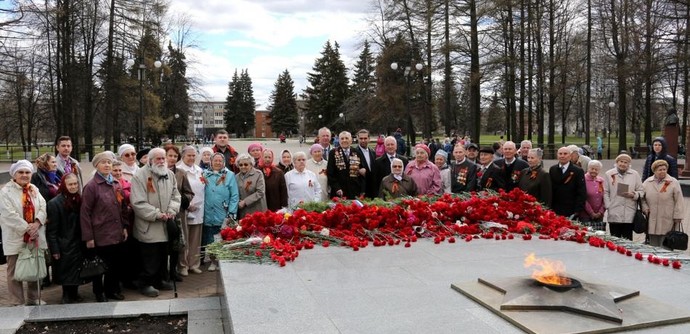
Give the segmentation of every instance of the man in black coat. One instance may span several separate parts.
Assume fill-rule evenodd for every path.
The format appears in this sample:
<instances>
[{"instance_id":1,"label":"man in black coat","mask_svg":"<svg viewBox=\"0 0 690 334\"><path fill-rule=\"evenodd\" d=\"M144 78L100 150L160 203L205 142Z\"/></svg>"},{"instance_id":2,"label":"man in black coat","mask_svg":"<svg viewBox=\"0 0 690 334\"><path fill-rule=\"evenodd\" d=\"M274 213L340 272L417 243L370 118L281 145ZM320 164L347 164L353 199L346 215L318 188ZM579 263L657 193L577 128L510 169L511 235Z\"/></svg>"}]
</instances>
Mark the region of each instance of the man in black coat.
<instances>
[{"instance_id":1,"label":"man in black coat","mask_svg":"<svg viewBox=\"0 0 690 334\"><path fill-rule=\"evenodd\" d=\"M451 166L451 193L458 193L467 192L475 190L477 183L476 176L477 178L477 165L466 158L466 151L464 146L460 142L454 146L453 153L455 161Z\"/></svg>"},{"instance_id":2,"label":"man in black coat","mask_svg":"<svg viewBox=\"0 0 690 334\"><path fill-rule=\"evenodd\" d=\"M552 185L552 210L557 214L572 218L577 214L584 209L587 193L583 170L570 162L571 151L567 148L563 147L558 150L557 156L559 163L551 167L549 171Z\"/></svg>"},{"instance_id":3,"label":"man in black coat","mask_svg":"<svg viewBox=\"0 0 690 334\"><path fill-rule=\"evenodd\" d=\"M375 167L376 153L368 147L370 137L368 130L364 129L357 132L358 144L355 150L360 154L363 159L361 162L366 171L365 178L365 193L367 198L376 198L378 194L378 189L376 186L375 177Z\"/></svg>"},{"instance_id":4,"label":"man in black coat","mask_svg":"<svg viewBox=\"0 0 690 334\"><path fill-rule=\"evenodd\" d=\"M378 190L379 190L382 179L390 174L391 174L391 161L393 158L397 158L403 161L403 169L405 168L408 162L407 158L397 153L397 141L395 137L389 136L384 139L384 143L385 153L380 157L375 160L374 165L375 165L374 169L375 173L374 180L374 186L376 190L378 196Z\"/></svg>"},{"instance_id":5,"label":"man in black coat","mask_svg":"<svg viewBox=\"0 0 690 334\"><path fill-rule=\"evenodd\" d=\"M504 190L508 192L518 187L519 180L524 169L529 168L529 166L527 162L516 157L517 153L516 143L508 141L503 144L503 157L495 162L496 165L500 167L505 184Z\"/></svg>"},{"instance_id":6,"label":"man in black coat","mask_svg":"<svg viewBox=\"0 0 690 334\"><path fill-rule=\"evenodd\" d=\"M344 131L339 134L340 145L329 152L329 157L327 165L327 170L328 184L331 189L329 197L344 197L347 199L355 199L365 194L365 179L366 169L362 167L364 159L358 151L351 147L352 140L351 133Z\"/></svg>"},{"instance_id":7,"label":"man in black coat","mask_svg":"<svg viewBox=\"0 0 690 334\"><path fill-rule=\"evenodd\" d=\"M505 187L505 182L500 167L493 163L494 155L494 151L492 147L482 147L479 151L479 163L477 170L477 185L476 190L492 190L497 191Z\"/></svg>"}]
</instances>

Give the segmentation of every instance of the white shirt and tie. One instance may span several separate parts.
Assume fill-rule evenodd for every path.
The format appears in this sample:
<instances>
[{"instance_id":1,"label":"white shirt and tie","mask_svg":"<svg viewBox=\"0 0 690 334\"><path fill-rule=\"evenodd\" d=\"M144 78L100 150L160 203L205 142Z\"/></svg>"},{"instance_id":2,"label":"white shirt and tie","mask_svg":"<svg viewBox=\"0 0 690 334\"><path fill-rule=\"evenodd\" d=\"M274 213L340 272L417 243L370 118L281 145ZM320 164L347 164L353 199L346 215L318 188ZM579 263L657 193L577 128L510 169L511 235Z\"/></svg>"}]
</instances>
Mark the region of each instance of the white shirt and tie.
<instances>
[{"instance_id":1,"label":"white shirt and tie","mask_svg":"<svg viewBox=\"0 0 690 334\"><path fill-rule=\"evenodd\" d=\"M371 170L371 164L369 150L368 148L362 148L360 145L360 149L362 152L368 168L368 170Z\"/></svg>"}]
</instances>

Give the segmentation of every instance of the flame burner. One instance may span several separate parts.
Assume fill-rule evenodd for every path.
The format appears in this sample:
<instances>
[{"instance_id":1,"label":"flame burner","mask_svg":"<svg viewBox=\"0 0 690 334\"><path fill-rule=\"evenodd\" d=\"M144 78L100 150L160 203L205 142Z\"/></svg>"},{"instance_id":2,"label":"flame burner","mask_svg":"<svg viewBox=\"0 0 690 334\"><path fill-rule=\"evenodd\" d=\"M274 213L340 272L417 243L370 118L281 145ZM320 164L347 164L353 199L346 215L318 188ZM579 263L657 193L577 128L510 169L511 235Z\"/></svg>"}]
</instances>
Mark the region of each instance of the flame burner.
<instances>
[{"instance_id":1,"label":"flame burner","mask_svg":"<svg viewBox=\"0 0 690 334\"><path fill-rule=\"evenodd\" d=\"M533 281L538 285L543 286L557 292L564 292L569 290L574 289L582 288L582 285L579 280L573 278L567 277L561 277L561 282L565 282L567 283L556 284L543 281L536 279Z\"/></svg>"}]
</instances>

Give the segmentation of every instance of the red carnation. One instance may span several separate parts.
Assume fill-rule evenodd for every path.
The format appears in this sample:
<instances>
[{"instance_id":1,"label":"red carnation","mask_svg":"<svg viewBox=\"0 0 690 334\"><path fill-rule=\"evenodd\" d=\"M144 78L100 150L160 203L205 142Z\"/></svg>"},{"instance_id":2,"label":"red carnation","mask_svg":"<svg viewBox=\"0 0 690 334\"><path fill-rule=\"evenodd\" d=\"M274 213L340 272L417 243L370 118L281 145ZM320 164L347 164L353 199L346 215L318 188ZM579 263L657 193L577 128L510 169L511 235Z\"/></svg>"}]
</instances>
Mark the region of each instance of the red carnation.
<instances>
[{"instance_id":1,"label":"red carnation","mask_svg":"<svg viewBox=\"0 0 690 334\"><path fill-rule=\"evenodd\" d=\"M634 257L638 260L641 261L643 260L643 255L641 253L637 252Z\"/></svg>"},{"instance_id":2,"label":"red carnation","mask_svg":"<svg viewBox=\"0 0 690 334\"><path fill-rule=\"evenodd\" d=\"M456 241L457 240L453 237L449 237L448 242L451 243L455 243Z\"/></svg>"},{"instance_id":3,"label":"red carnation","mask_svg":"<svg viewBox=\"0 0 690 334\"><path fill-rule=\"evenodd\" d=\"M325 240L327 241L323 241L322 246L325 247L329 247L330 244L329 241Z\"/></svg>"},{"instance_id":4,"label":"red carnation","mask_svg":"<svg viewBox=\"0 0 690 334\"><path fill-rule=\"evenodd\" d=\"M662 263L664 267L665 266L669 266L670 264L670 263L669 259L663 259Z\"/></svg>"},{"instance_id":5,"label":"red carnation","mask_svg":"<svg viewBox=\"0 0 690 334\"><path fill-rule=\"evenodd\" d=\"M672 267L675 269L680 269L682 265L680 261L676 260L672 262Z\"/></svg>"}]
</instances>

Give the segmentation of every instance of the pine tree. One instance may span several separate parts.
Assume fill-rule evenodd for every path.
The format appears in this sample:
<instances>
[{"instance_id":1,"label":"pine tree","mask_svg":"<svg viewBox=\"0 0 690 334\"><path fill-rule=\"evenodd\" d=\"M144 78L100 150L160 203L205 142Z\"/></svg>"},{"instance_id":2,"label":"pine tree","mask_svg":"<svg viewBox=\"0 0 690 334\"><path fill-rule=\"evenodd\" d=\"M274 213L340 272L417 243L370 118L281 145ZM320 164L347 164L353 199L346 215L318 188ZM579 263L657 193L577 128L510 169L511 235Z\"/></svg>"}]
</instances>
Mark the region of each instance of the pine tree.
<instances>
[{"instance_id":1,"label":"pine tree","mask_svg":"<svg viewBox=\"0 0 690 334\"><path fill-rule=\"evenodd\" d=\"M226 130L231 133L235 133L237 137L245 135L248 130L254 127L255 123L254 115L255 109L255 101L253 94L252 82L247 70L245 68L239 76L236 69L233 76L228 86L228 94L225 109L226 110L225 117Z\"/></svg>"},{"instance_id":2,"label":"pine tree","mask_svg":"<svg viewBox=\"0 0 690 334\"><path fill-rule=\"evenodd\" d=\"M371 52L368 40L365 40L362 50L354 67L354 74L353 83L351 88L353 95L364 94L371 94L375 86L375 79L373 75L375 68L375 61Z\"/></svg>"},{"instance_id":3,"label":"pine tree","mask_svg":"<svg viewBox=\"0 0 690 334\"><path fill-rule=\"evenodd\" d=\"M272 130L276 133L293 134L298 133L298 113L296 101L296 97L294 91L294 83L287 69L280 74L275 84L270 97L271 105L269 108L271 111L269 116Z\"/></svg>"},{"instance_id":4,"label":"pine tree","mask_svg":"<svg viewBox=\"0 0 690 334\"><path fill-rule=\"evenodd\" d=\"M500 107L498 103L499 99L496 93L492 98L489 106L486 111L487 115L485 116L487 121L486 124L486 131L490 133L501 131L505 130L505 111Z\"/></svg>"},{"instance_id":5,"label":"pine tree","mask_svg":"<svg viewBox=\"0 0 690 334\"><path fill-rule=\"evenodd\" d=\"M167 132L174 140L174 136L179 135L186 135L187 125L190 107L189 106L189 96L188 94L189 82L186 76L186 58L183 52L178 49L174 49L171 44L168 45L169 59L168 63L162 70L167 72L162 83L162 115L164 119L169 120Z\"/></svg>"},{"instance_id":6,"label":"pine tree","mask_svg":"<svg viewBox=\"0 0 690 334\"><path fill-rule=\"evenodd\" d=\"M338 120L340 112L344 111L344 104L349 94L349 90L347 74L347 70L343 62L340 58L339 50L339 46L336 41L333 48L328 40L321 54L322 56L316 60L311 72L307 74L307 78L309 85L305 90L305 94L307 98L307 118L308 122L313 129L323 126L331 126Z\"/></svg>"}]
</instances>

